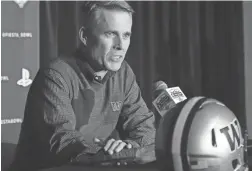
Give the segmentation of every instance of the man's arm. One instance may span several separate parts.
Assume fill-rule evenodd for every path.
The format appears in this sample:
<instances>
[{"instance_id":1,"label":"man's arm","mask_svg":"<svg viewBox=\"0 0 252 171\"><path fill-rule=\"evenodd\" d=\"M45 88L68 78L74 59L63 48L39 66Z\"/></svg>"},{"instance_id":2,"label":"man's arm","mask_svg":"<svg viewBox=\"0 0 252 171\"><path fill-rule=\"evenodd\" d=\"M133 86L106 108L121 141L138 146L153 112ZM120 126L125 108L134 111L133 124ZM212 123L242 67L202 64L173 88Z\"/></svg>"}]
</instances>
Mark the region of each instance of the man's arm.
<instances>
[{"instance_id":1,"label":"man's arm","mask_svg":"<svg viewBox=\"0 0 252 171\"><path fill-rule=\"evenodd\" d=\"M138 86L134 75L132 71L131 75L132 74L128 90L126 93L126 95L123 108L122 107L122 112L117 126L119 133L122 138L130 143L132 143L133 147L141 147L152 144L155 142L155 132L156 132L154 124L154 115L148 108L146 104L142 98L141 93L139 86Z\"/></svg>"},{"instance_id":2,"label":"man's arm","mask_svg":"<svg viewBox=\"0 0 252 171\"><path fill-rule=\"evenodd\" d=\"M85 139L79 131L75 130L76 122L75 114L71 105L71 89L65 80L59 72L55 70L51 69L47 69L39 72L36 79L35 79L28 96L26 114L30 116L27 117L32 117L31 121L33 126L29 129L34 129L34 133L39 134L35 136L37 136L39 144L48 149L44 149L56 163L62 163L69 162L79 154L82 153L95 153L101 148L97 145L93 144L87 144Z\"/></svg>"},{"instance_id":3,"label":"man's arm","mask_svg":"<svg viewBox=\"0 0 252 171\"><path fill-rule=\"evenodd\" d=\"M155 135L156 131L155 126L155 120L154 115L148 108L146 104L142 98L140 89L136 81L135 76L130 68L127 77L128 87L125 98L124 105L122 109L122 112L119 118L119 121L117 125L117 129L123 141L132 144L134 150L136 149L134 159L135 162L143 164L155 161L156 160L155 153ZM128 149L129 152L132 149Z\"/></svg>"}]
</instances>

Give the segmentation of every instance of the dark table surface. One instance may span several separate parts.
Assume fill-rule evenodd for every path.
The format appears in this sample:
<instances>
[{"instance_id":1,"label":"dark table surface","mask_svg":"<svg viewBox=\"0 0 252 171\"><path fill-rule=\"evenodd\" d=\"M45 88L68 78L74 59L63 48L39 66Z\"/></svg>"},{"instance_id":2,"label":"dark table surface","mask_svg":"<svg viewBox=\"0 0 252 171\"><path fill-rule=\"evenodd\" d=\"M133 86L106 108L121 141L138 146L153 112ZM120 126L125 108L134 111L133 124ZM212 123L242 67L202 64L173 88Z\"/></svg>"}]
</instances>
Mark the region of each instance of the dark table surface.
<instances>
[{"instance_id":1,"label":"dark table surface","mask_svg":"<svg viewBox=\"0 0 252 171\"><path fill-rule=\"evenodd\" d=\"M158 170L155 165L156 164L147 164L143 165L138 165L120 166L92 166L74 165L66 165L64 166L47 169L39 170L42 171L158 171Z\"/></svg>"},{"instance_id":2,"label":"dark table surface","mask_svg":"<svg viewBox=\"0 0 252 171\"><path fill-rule=\"evenodd\" d=\"M123 166L91 166L93 167L89 166L76 165L74 166L70 165L66 165L64 166L47 169L41 170L39 171L159 171L155 165L154 164L152 165L147 165ZM249 170L252 170L252 156L250 156L249 159Z\"/></svg>"},{"instance_id":3,"label":"dark table surface","mask_svg":"<svg viewBox=\"0 0 252 171\"><path fill-rule=\"evenodd\" d=\"M150 163L152 164L139 165L135 165L123 166L125 165L117 166L84 166L80 164L81 165L67 165L53 168L40 170L41 171L159 171L156 166L156 163ZM248 158L249 170L251 170L252 171L252 140L249 140L248 147Z\"/></svg>"}]
</instances>

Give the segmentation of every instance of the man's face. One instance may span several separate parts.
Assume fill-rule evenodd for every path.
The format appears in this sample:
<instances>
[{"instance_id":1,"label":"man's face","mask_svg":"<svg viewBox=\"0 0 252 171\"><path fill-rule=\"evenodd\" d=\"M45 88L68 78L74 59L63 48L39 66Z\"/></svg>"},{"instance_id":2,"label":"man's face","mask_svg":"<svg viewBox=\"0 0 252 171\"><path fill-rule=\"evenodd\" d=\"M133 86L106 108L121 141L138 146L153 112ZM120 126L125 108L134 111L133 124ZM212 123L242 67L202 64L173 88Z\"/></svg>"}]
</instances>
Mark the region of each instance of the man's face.
<instances>
[{"instance_id":1,"label":"man's face","mask_svg":"<svg viewBox=\"0 0 252 171\"><path fill-rule=\"evenodd\" d=\"M130 43L131 30L132 24L132 15L126 12L114 9L112 10L102 9L95 12L93 20L91 27L90 32L87 37L87 48L90 55L95 62L102 68L106 70L115 71L119 70L124 59Z\"/></svg>"}]
</instances>

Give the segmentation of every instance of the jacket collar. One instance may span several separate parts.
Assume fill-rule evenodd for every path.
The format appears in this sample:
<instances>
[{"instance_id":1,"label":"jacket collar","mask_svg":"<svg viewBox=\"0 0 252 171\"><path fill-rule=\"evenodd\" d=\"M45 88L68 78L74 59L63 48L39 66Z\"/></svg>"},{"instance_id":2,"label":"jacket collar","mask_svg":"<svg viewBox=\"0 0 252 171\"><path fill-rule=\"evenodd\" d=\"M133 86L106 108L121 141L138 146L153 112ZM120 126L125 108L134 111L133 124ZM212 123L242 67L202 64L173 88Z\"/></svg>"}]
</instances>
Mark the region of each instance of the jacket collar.
<instances>
[{"instance_id":1,"label":"jacket collar","mask_svg":"<svg viewBox=\"0 0 252 171\"><path fill-rule=\"evenodd\" d=\"M117 72L114 71L108 71L102 80L97 79L97 75L96 77L95 73L98 67L93 67L92 63L88 55L84 50L83 48L78 48L74 54L77 60L77 64L82 72L85 74L90 81L98 81L100 83L104 83Z\"/></svg>"}]
</instances>

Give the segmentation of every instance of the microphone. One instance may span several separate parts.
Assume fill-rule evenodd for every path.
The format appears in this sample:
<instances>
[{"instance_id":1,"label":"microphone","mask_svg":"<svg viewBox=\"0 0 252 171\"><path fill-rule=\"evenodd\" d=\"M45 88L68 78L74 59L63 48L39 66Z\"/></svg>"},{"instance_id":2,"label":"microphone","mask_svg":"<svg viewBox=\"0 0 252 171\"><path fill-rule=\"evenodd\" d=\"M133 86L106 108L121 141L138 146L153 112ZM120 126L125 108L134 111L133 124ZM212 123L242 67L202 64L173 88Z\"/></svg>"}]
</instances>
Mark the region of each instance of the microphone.
<instances>
[{"instance_id":1,"label":"microphone","mask_svg":"<svg viewBox=\"0 0 252 171\"><path fill-rule=\"evenodd\" d=\"M177 104L187 99L187 98L178 86L176 87L168 88L167 84L166 83L162 81L159 81L153 84L153 97L154 101L152 102L156 110L161 117L163 117L165 114L166 113Z\"/></svg>"},{"instance_id":2,"label":"microphone","mask_svg":"<svg viewBox=\"0 0 252 171\"><path fill-rule=\"evenodd\" d=\"M167 84L165 82L161 81L158 81L154 83L152 89L153 95L153 99L156 99L159 94L164 90L168 88Z\"/></svg>"}]
</instances>

